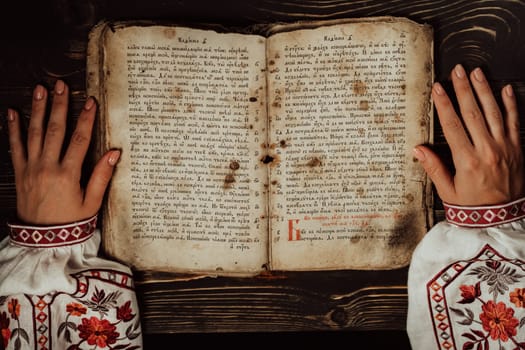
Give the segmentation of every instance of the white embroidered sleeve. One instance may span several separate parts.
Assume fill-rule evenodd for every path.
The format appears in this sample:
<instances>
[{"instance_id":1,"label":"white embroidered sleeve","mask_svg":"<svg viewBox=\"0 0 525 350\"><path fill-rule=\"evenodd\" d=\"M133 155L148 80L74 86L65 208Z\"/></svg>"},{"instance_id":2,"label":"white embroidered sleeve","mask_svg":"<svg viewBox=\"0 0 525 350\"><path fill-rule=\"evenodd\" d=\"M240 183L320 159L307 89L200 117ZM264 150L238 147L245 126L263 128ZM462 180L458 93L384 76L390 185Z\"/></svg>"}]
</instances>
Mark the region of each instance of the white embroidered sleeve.
<instances>
[{"instance_id":1,"label":"white embroidered sleeve","mask_svg":"<svg viewBox=\"0 0 525 350\"><path fill-rule=\"evenodd\" d=\"M36 349L40 350L93 348L102 349L142 349L142 338L139 312L130 269L122 264L98 257L101 233L96 228L96 217L68 225L37 227L22 225L10 225L9 237L0 242L0 349Z\"/></svg>"},{"instance_id":2,"label":"white embroidered sleeve","mask_svg":"<svg viewBox=\"0 0 525 350\"><path fill-rule=\"evenodd\" d=\"M485 207L461 207L445 204L446 220L435 225L422 240L414 252L408 274L408 301L407 330L413 350L449 349L510 349L525 348L525 198L505 205Z\"/></svg>"}]
</instances>

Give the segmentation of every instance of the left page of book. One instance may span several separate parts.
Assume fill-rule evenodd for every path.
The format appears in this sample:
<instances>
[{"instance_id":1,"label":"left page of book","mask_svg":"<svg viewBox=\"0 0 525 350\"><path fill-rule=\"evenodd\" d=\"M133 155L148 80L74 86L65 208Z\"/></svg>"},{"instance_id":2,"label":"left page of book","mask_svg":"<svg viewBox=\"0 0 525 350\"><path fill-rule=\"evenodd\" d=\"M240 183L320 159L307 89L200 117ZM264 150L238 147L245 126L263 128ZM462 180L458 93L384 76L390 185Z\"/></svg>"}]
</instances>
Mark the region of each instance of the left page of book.
<instances>
[{"instance_id":1,"label":"left page of book","mask_svg":"<svg viewBox=\"0 0 525 350\"><path fill-rule=\"evenodd\" d=\"M117 148L123 151L110 186L103 219L104 249L109 255L130 265L136 269L220 275L252 275L260 272L268 261L265 186L267 179L267 168L260 165L261 144L266 142L260 137L265 134L266 120L264 63L265 59L265 37L182 27L149 25L128 25L122 23L100 24L91 31L88 51L88 92L99 99L101 149Z\"/></svg>"}]
</instances>

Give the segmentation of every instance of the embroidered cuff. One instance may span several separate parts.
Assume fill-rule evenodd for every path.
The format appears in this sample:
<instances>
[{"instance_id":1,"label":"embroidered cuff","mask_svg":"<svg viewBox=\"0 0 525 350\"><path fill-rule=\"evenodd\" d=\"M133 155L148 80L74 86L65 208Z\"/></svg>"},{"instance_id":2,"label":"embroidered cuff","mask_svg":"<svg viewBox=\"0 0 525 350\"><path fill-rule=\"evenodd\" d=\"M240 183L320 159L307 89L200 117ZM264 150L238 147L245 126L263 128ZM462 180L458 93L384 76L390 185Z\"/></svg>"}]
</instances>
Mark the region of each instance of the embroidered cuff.
<instances>
[{"instance_id":1,"label":"embroidered cuff","mask_svg":"<svg viewBox=\"0 0 525 350\"><path fill-rule=\"evenodd\" d=\"M445 215L448 222L461 226L472 227L489 227L518 220L525 217L525 198L522 198L515 201L501 205L473 207L463 206L456 206L444 203Z\"/></svg>"},{"instance_id":2,"label":"embroidered cuff","mask_svg":"<svg viewBox=\"0 0 525 350\"><path fill-rule=\"evenodd\" d=\"M30 247L56 247L76 244L85 241L91 237L96 228L97 214L89 219L69 224L49 226L32 226L20 224L8 224L10 237L11 242L18 245Z\"/></svg>"}]
</instances>

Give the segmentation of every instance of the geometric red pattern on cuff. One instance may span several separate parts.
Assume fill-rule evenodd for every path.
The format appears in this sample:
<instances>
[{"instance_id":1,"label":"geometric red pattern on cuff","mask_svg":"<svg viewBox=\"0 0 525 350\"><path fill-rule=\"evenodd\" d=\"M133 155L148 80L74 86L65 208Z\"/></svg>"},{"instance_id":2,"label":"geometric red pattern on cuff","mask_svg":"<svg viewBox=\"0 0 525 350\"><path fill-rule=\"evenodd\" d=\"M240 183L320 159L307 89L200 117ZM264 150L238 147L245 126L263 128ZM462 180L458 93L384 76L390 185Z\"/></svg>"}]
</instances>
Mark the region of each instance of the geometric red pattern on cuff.
<instances>
[{"instance_id":1,"label":"geometric red pattern on cuff","mask_svg":"<svg viewBox=\"0 0 525 350\"><path fill-rule=\"evenodd\" d=\"M89 219L69 224L49 226L32 226L21 224L8 224L9 229L10 241L14 244L23 246L44 248L42 247L56 247L76 244L85 241L91 237L96 228L97 214Z\"/></svg>"},{"instance_id":2,"label":"geometric red pattern on cuff","mask_svg":"<svg viewBox=\"0 0 525 350\"><path fill-rule=\"evenodd\" d=\"M506 204L490 206L481 206L477 207L463 206L457 206L445 203L443 203L445 211L446 220L451 223L461 226L472 227L488 227L510 222L518 220L525 217L525 198L522 198Z\"/></svg>"}]
</instances>

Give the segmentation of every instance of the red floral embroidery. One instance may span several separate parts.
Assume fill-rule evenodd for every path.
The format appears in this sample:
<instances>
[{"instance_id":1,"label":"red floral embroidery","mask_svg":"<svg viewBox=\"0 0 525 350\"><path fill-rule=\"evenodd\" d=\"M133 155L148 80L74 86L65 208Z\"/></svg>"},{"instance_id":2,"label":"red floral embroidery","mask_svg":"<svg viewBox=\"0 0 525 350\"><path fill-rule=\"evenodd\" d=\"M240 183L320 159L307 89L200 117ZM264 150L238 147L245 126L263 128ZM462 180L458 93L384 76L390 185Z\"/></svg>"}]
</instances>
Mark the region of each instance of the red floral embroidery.
<instances>
[{"instance_id":1,"label":"red floral embroidery","mask_svg":"<svg viewBox=\"0 0 525 350\"><path fill-rule=\"evenodd\" d=\"M11 332L9 328L10 322L6 312L2 312L1 314L0 312L0 334L2 338L2 342L0 342L0 349L4 349L7 348L11 334Z\"/></svg>"},{"instance_id":2,"label":"red floral embroidery","mask_svg":"<svg viewBox=\"0 0 525 350\"><path fill-rule=\"evenodd\" d=\"M127 301L125 304L120 307L116 307L117 319L119 320L123 320L121 321L127 322L133 319L135 316L132 312L132 310L130 306L131 305L131 301Z\"/></svg>"},{"instance_id":3,"label":"red floral embroidery","mask_svg":"<svg viewBox=\"0 0 525 350\"><path fill-rule=\"evenodd\" d=\"M461 294L463 298L459 303L471 303L477 298L481 295L480 283L478 282L475 286L469 285L470 286L464 285L460 286Z\"/></svg>"},{"instance_id":4,"label":"red floral embroidery","mask_svg":"<svg viewBox=\"0 0 525 350\"><path fill-rule=\"evenodd\" d=\"M512 349L525 349L525 343L519 342L516 336L520 327L525 323L525 319L520 322L515 316L515 311L511 306L507 306L503 301L497 301L498 296L508 294L510 302L519 307L523 307L525 299L525 289L517 288L509 293L509 285L516 283L524 276L501 261L489 260L485 264L473 268L469 274L475 276L478 281L475 285L463 285L459 287L462 299L457 302L461 304L474 304L477 300L481 305L481 310L478 314L479 322L476 317L476 313L469 305L462 309L450 307L451 311L460 317L458 324L470 326L469 331L461 334L466 340L461 349L468 350L473 348L488 350L490 340L496 341L500 343L509 341L517 347ZM472 326L477 323L481 324L483 331ZM483 296L484 290L490 294L489 298ZM482 282L487 288L482 288Z\"/></svg>"},{"instance_id":5,"label":"red floral embroidery","mask_svg":"<svg viewBox=\"0 0 525 350\"><path fill-rule=\"evenodd\" d=\"M525 308L525 288L516 288L514 291L509 294L510 300L510 302L515 303L513 304L517 307Z\"/></svg>"},{"instance_id":6,"label":"red floral embroidery","mask_svg":"<svg viewBox=\"0 0 525 350\"><path fill-rule=\"evenodd\" d=\"M490 336L494 341L499 339L505 342L509 340L509 336L514 336L518 333L516 328L519 323L518 319L513 316L515 311L511 308L507 308L503 302L495 303L491 300L482 306L483 313L480 316L484 330L489 332Z\"/></svg>"},{"instance_id":7,"label":"red floral embroidery","mask_svg":"<svg viewBox=\"0 0 525 350\"><path fill-rule=\"evenodd\" d=\"M20 315L20 305L17 299L13 298L8 304L8 310L12 319L18 320L18 319Z\"/></svg>"},{"instance_id":8,"label":"red floral embroidery","mask_svg":"<svg viewBox=\"0 0 525 350\"><path fill-rule=\"evenodd\" d=\"M53 349L57 348L71 350L89 349L112 350L135 350L140 349L140 321L133 307L133 299L127 298L122 288L116 289L112 285L108 288L103 288L104 284L95 283L93 289L87 288L77 296L63 293L49 294L42 296L24 295L28 299L6 296L0 296L0 350L8 348L18 350L29 348L42 349ZM109 271L102 271L105 275L94 282L114 281L115 275ZM58 299L61 306L60 312L53 313L54 320L50 320L51 316L50 311L56 310L50 308L52 302ZM32 329L28 322L28 315L34 322ZM56 334L57 339L51 343L52 332ZM57 329L47 328L52 325L58 321ZM60 298L65 298L66 302L62 304ZM92 277L91 271L85 274ZM28 331L33 333L30 338ZM109 317L114 312L115 317ZM77 277L81 279L84 274Z\"/></svg>"},{"instance_id":9,"label":"red floral embroidery","mask_svg":"<svg viewBox=\"0 0 525 350\"><path fill-rule=\"evenodd\" d=\"M87 308L78 303L71 303L66 306L66 312L72 316L80 316L86 314L87 310Z\"/></svg>"},{"instance_id":10,"label":"red floral embroidery","mask_svg":"<svg viewBox=\"0 0 525 350\"><path fill-rule=\"evenodd\" d=\"M119 339L120 333L116 331L116 325L121 322L128 322L135 318L131 305L131 300L127 300L119 307L117 301L121 294L118 290L107 294L105 290L96 288L90 296L80 299L76 299L79 303L73 302L66 305L67 316L65 322L61 323L58 329L59 337L63 334L67 342L72 344L68 347L68 350L78 350L83 342L87 342L88 345L96 345L96 348L122 349L132 350L138 348L130 343L124 344L116 342L126 340L131 341L140 335L138 322L129 325L124 336ZM93 316L87 317L83 317L78 325L69 319L73 317L79 317L88 313L96 312L100 317ZM110 309L115 309L117 322L113 323L104 318ZM75 344L74 337L78 341Z\"/></svg>"},{"instance_id":11,"label":"red floral embroidery","mask_svg":"<svg viewBox=\"0 0 525 350\"><path fill-rule=\"evenodd\" d=\"M13 341L15 349L22 349L22 340L29 344L29 336L26 330L21 327L20 321L19 316L20 318L21 306L17 298L11 298L7 303L7 314L4 310L0 315L0 334L2 337L2 342L0 342L0 350L5 349L9 341ZM0 299L0 307L7 299L5 296ZM9 328L11 319L15 321L15 324L12 329Z\"/></svg>"},{"instance_id":12,"label":"red floral embroidery","mask_svg":"<svg viewBox=\"0 0 525 350\"><path fill-rule=\"evenodd\" d=\"M494 350L498 349L515 350L525 350L525 260L506 257L487 243L475 256L469 259L455 261L444 268L427 283L429 309L433 325L436 348L440 350Z\"/></svg>"},{"instance_id":13,"label":"red floral embroidery","mask_svg":"<svg viewBox=\"0 0 525 350\"><path fill-rule=\"evenodd\" d=\"M115 343L119 334L118 332L115 332L116 326L112 324L107 320L101 320L96 317L91 317L90 319L84 318L82 320L82 324L78 326L79 334L80 338L87 340L88 345L95 345L102 348Z\"/></svg>"}]
</instances>

